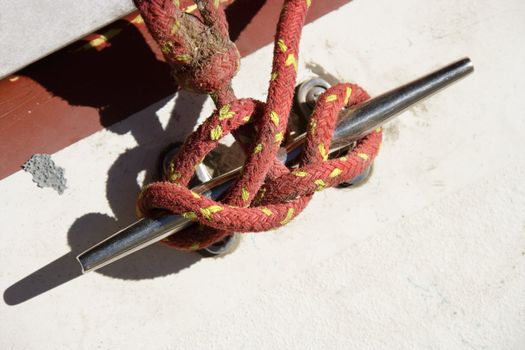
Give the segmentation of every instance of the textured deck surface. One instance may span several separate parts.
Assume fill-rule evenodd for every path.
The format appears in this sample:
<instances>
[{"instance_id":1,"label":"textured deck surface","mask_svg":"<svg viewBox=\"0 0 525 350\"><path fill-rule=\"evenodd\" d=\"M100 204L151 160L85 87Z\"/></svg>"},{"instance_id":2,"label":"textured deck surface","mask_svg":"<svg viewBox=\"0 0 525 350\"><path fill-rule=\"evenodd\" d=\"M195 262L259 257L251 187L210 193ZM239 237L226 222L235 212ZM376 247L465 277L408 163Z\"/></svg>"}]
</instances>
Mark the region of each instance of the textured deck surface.
<instances>
[{"instance_id":1,"label":"textured deck surface","mask_svg":"<svg viewBox=\"0 0 525 350\"><path fill-rule=\"evenodd\" d=\"M68 0L43 0L39 1L29 0L0 0L0 11L2 15L0 19L0 52L2 52L2 59L0 65L0 78L25 66L89 33L95 29L103 26L132 11L134 7L131 0L80 0L73 3Z\"/></svg>"},{"instance_id":2,"label":"textured deck surface","mask_svg":"<svg viewBox=\"0 0 525 350\"><path fill-rule=\"evenodd\" d=\"M194 127L198 114L202 120L211 110L211 103L187 92L167 97L122 121L52 154L56 166L64 168L68 187L61 196L50 188L38 188L28 173L19 171L0 181L0 216L2 245L0 279L3 300L0 304L0 349L118 349L273 348L300 349L523 349L525 342L525 123L524 117L525 48L519 44L525 35L525 2L513 0L502 3L486 0L453 1L380 0L353 2L306 26L301 46L300 79L317 74L358 82L375 95L463 56L470 56L476 67L475 74L407 112L385 127L386 139L369 184L353 190L328 190L317 194L308 209L286 227L264 234L247 234L236 253L222 259L199 259L197 255L181 253L156 245L102 270L81 277L74 255L134 220L134 199L142 182L151 178L158 152L167 144L183 137ZM264 97L270 73L271 47L267 46L245 57L234 85L240 96Z\"/></svg>"}]
</instances>

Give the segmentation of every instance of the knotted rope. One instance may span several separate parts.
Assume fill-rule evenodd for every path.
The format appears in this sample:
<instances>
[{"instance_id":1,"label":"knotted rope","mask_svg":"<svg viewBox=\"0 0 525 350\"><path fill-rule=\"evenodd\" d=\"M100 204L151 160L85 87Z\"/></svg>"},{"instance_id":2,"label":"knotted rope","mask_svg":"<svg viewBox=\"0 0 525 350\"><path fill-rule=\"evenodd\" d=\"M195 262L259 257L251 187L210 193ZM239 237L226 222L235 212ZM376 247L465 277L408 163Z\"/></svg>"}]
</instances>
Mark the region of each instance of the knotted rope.
<instances>
[{"instance_id":1,"label":"knotted rope","mask_svg":"<svg viewBox=\"0 0 525 350\"><path fill-rule=\"evenodd\" d=\"M196 228L184 230L168 238L165 242L173 247L184 250L194 250L206 247L234 232L250 232L265 231L287 224L303 210L315 192L354 178L370 166L378 151L382 137L380 128L361 139L349 153L334 159L329 159L328 152L332 135L339 113L344 106L351 106L361 103L369 98L368 94L357 85L344 83L333 86L320 96L308 126L306 142L298 169L289 169L275 158L284 137L293 100L298 63L298 51L300 36L311 0L286 0L277 26L272 71L266 103L252 99L237 99L231 88L231 80L239 67L239 55L234 44L229 40L225 15L218 1L195 0L200 13L200 18L183 12L177 0L134 0L150 31L161 47L167 60L173 68L174 76L182 87L211 95L217 107L214 113L188 137L178 154L171 160L166 181L152 183L144 188L138 199L138 209L142 215L153 215L156 209L168 210L200 223ZM247 156L242 174L228 191L223 201L217 202L187 189L195 168L223 137L231 132L243 146Z\"/></svg>"}]
</instances>

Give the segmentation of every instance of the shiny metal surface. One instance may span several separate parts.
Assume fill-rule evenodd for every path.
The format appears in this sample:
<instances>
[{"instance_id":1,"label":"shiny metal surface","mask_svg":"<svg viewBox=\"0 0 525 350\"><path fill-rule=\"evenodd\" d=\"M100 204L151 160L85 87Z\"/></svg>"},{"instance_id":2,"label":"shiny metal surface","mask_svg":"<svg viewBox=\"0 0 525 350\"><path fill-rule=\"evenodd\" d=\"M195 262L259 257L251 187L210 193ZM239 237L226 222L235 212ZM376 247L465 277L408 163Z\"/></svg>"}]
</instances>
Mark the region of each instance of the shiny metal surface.
<instances>
[{"instance_id":1,"label":"shiny metal surface","mask_svg":"<svg viewBox=\"0 0 525 350\"><path fill-rule=\"evenodd\" d=\"M83 273L98 269L163 239L195 223L178 215L170 214L166 214L156 218L143 218L139 220L94 246L77 256L79 262ZM216 199L222 196L231 185L233 181L238 175L240 168L235 170L193 188L192 190L203 195Z\"/></svg>"},{"instance_id":2,"label":"shiny metal surface","mask_svg":"<svg viewBox=\"0 0 525 350\"><path fill-rule=\"evenodd\" d=\"M193 223L185 219L182 216L169 214L155 219L145 218L141 219L91 248L77 257L82 269L83 273L100 268L110 263L149 245L151 241L157 242L182 229L189 226Z\"/></svg>"},{"instance_id":3,"label":"shiny metal surface","mask_svg":"<svg viewBox=\"0 0 525 350\"><path fill-rule=\"evenodd\" d=\"M472 72L473 66L470 59L466 58L451 64L441 69L423 77L372 99L353 109L343 110L333 137L330 153L347 146L383 124L401 112ZM113 235L107 239L84 252L77 257L84 273L97 269L145 247L161 240L194 223L176 215L169 214L155 219L142 219ZM240 167L193 188L195 192L217 199L229 188L240 172ZM300 153L306 135L302 134L285 146L288 153L287 162L295 159Z\"/></svg>"},{"instance_id":4,"label":"shiny metal surface","mask_svg":"<svg viewBox=\"0 0 525 350\"><path fill-rule=\"evenodd\" d=\"M341 118L333 135L332 148L339 149L346 146L350 142L358 139L364 136L400 113L421 100L430 96L443 88L473 72L474 68L470 58L464 58L412 82L397 88L372 99L357 107L348 111L348 114L352 117Z\"/></svg>"}]
</instances>

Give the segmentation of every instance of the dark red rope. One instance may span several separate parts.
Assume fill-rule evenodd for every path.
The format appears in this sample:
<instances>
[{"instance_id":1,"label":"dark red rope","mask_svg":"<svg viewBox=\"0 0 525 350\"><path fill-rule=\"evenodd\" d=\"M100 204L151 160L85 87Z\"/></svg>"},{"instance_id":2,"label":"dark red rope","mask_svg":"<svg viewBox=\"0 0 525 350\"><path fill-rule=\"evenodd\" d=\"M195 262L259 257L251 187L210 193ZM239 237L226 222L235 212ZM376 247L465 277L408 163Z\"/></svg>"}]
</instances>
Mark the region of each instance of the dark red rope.
<instances>
[{"instance_id":1,"label":"dark red rope","mask_svg":"<svg viewBox=\"0 0 525 350\"><path fill-rule=\"evenodd\" d=\"M274 50L273 67L266 103L250 99L236 99L230 87L231 80L238 67L238 53L228 37L224 13L217 1L196 1L202 18L193 17L189 19L173 0L134 0L152 34L164 50L167 59L174 68L175 77L185 88L210 93L217 105L217 109L186 141L181 150L171 162L167 181L153 183L145 187L138 199L138 209L144 216L156 209L164 209L201 223L196 229L186 230L170 237L166 242L175 248L189 250L205 248L232 232L264 231L284 225L297 216L309 202L314 192L352 179L370 166L379 149L382 133L379 129L360 140L350 153L335 159L328 159L328 152L337 117L343 107L359 104L369 98L368 94L355 84L338 84L326 91L319 99L308 127L306 143L299 168L291 170L276 160L276 154L284 137L295 89L300 36L310 0L289 0L285 2L278 24ZM192 192L187 187L195 168L223 137L231 131L241 143L240 133L251 138L251 143L244 142L247 158L242 174L220 203ZM194 33L202 33L203 28L207 29L205 40ZM185 59L184 63L180 61L181 54ZM178 25L177 21L186 25Z\"/></svg>"}]
</instances>

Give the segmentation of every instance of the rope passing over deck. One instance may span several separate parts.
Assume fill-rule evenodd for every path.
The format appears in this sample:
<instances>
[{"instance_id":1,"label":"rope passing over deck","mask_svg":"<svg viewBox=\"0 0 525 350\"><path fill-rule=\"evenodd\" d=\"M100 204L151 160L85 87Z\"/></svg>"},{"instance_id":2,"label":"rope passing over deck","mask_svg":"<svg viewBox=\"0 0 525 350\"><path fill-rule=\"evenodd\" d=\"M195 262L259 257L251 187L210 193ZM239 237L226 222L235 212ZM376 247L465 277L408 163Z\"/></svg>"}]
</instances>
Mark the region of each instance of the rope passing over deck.
<instances>
[{"instance_id":1,"label":"rope passing over deck","mask_svg":"<svg viewBox=\"0 0 525 350\"><path fill-rule=\"evenodd\" d=\"M285 134L294 94L298 64L298 50L301 32L311 0L285 0L277 27L272 70L266 103L252 99L237 99L231 87L231 81L239 66L239 54L234 44L230 41L224 12L218 0L194 0L200 13L196 15L185 13L181 8L178 0L134 0L145 22L173 70L174 77L183 88L209 94L218 108L185 142L180 151L170 163L166 181L152 183L144 188L138 199L138 210L144 216L152 215L156 209L164 209L200 223L170 237L164 241L174 248L185 250L202 249L220 240L232 232L248 232L265 231L287 224L302 211L316 192L354 178L370 166L377 154L381 143L382 131L378 129L357 142L356 147L346 155L329 160L330 141L339 113L344 106L360 104L370 97L358 85L345 83L332 86L320 97L309 122L304 150L298 169L289 169L275 158ZM195 168L228 132L243 146L247 158L241 175L220 203L187 189Z\"/></svg>"}]
</instances>

